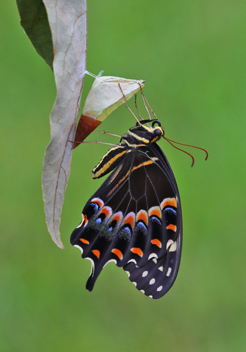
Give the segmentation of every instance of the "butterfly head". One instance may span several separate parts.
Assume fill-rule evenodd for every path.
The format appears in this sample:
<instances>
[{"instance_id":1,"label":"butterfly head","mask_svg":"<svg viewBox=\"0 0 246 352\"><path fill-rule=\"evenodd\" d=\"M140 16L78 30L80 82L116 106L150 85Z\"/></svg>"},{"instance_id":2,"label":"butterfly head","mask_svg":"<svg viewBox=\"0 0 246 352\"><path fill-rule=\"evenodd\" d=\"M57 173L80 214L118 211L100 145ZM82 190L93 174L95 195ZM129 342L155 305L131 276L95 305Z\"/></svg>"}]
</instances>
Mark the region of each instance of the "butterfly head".
<instances>
[{"instance_id":1,"label":"butterfly head","mask_svg":"<svg viewBox=\"0 0 246 352\"><path fill-rule=\"evenodd\" d=\"M153 122L152 125L153 132L154 136L158 137L158 140L162 135L163 137L165 133L163 127L162 129L161 123L157 120Z\"/></svg>"},{"instance_id":2,"label":"butterfly head","mask_svg":"<svg viewBox=\"0 0 246 352\"><path fill-rule=\"evenodd\" d=\"M164 136L164 130L161 125L159 121L155 119L156 120L142 120L133 127L128 130L128 136L129 136L134 139L135 144L144 144L149 145L147 144L153 143L159 140L161 138L160 137ZM148 123L148 126L145 126L146 123Z\"/></svg>"}]
</instances>

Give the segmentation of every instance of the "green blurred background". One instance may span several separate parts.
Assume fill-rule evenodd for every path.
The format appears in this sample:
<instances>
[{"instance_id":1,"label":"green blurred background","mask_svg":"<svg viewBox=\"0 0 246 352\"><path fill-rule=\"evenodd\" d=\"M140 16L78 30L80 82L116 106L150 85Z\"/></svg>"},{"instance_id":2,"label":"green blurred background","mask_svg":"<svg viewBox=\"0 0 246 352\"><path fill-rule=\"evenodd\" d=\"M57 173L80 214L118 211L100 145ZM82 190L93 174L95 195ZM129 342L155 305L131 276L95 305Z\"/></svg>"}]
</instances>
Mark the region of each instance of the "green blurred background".
<instances>
[{"instance_id":1,"label":"green blurred background","mask_svg":"<svg viewBox=\"0 0 246 352\"><path fill-rule=\"evenodd\" d=\"M52 241L46 229L41 189L41 178L43 155L50 138L49 117L55 98L55 86L51 70L36 53L19 24L18 12L14 1L0 3L0 51L1 176L0 304L0 351L173 351L207 351L246 351L246 287L245 264L246 251L245 220L245 156L246 104L245 99L246 77L246 2L231 0L172 1L108 0L102 1L90 0L88 4L88 46L87 69L95 74L104 69L104 74L146 80L144 91L148 100L162 122L168 137L177 141L201 146L209 150L209 160L205 162L203 152L192 150L196 160L192 170L190 158L176 150L163 140L160 144L171 164L178 183L182 201L184 225L184 244L180 271L176 282L170 292L160 300L152 300L142 294L131 284L123 270L111 263L103 270L91 294L84 289L90 270L90 262L80 259L80 252L69 244L70 234L80 221L83 205L102 182L91 180L90 172L108 147L99 145L81 145L74 151L71 174L63 208L61 230L65 250L59 249ZM121 135L136 122L123 105L106 119L101 128ZM91 77L86 77L83 100L92 84ZM116 137L102 136L102 140L114 143Z\"/></svg>"}]
</instances>

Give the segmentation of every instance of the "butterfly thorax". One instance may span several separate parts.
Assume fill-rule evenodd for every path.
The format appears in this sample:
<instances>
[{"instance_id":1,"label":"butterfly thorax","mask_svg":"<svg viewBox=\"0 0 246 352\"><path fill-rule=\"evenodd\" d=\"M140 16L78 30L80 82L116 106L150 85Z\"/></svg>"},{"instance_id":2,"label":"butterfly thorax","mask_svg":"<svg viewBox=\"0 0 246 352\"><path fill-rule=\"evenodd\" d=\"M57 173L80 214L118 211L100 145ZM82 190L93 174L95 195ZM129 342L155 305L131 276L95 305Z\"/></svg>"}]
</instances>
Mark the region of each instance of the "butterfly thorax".
<instances>
[{"instance_id":1,"label":"butterfly thorax","mask_svg":"<svg viewBox=\"0 0 246 352\"><path fill-rule=\"evenodd\" d=\"M158 121L158 126L154 127L146 126L137 124L137 125L129 129L127 134L126 134L121 137L120 144L110 149L102 158L92 171L92 178L99 178L107 174L113 170L119 163L123 161L127 154L133 151L137 148L150 145L152 143L154 143L159 140L161 136L164 136L164 131Z\"/></svg>"},{"instance_id":2,"label":"butterfly thorax","mask_svg":"<svg viewBox=\"0 0 246 352\"><path fill-rule=\"evenodd\" d=\"M127 146L131 148L135 148L140 146L149 145L150 143L154 143L159 140L161 136L164 136L164 132L163 128L159 125L156 127L152 127L141 125L136 125L128 130L128 133L122 136L121 139Z\"/></svg>"}]
</instances>

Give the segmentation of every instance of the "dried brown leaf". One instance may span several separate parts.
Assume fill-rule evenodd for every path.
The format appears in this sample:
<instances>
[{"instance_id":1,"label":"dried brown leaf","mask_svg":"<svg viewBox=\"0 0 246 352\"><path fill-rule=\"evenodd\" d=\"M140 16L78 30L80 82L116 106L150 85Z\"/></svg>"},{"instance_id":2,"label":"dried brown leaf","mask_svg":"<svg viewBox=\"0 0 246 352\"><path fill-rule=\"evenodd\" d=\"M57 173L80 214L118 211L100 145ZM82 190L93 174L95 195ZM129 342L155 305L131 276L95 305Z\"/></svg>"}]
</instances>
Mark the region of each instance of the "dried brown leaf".
<instances>
[{"instance_id":1,"label":"dried brown leaf","mask_svg":"<svg viewBox=\"0 0 246 352\"><path fill-rule=\"evenodd\" d=\"M64 248L60 238L60 234L59 230L61 214L65 191L70 173L70 169L72 152L72 144L69 140L73 140L80 104L81 95L85 73L86 59L87 33L86 0L43 0L47 13L52 36L54 52L54 57L53 68L57 90L57 97L50 117L51 131L51 140L46 150L44 161L42 180L43 195L47 226L53 240L60 248Z\"/></svg>"}]
</instances>

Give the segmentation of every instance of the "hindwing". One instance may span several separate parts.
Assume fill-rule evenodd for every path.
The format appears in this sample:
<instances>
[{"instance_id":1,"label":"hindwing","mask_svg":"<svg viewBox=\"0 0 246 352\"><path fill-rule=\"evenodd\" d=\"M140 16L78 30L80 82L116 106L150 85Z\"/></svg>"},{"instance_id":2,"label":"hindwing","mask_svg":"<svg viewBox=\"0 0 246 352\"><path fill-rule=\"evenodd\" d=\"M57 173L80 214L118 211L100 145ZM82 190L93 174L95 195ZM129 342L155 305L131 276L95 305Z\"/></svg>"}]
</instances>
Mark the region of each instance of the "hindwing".
<instances>
[{"instance_id":1,"label":"hindwing","mask_svg":"<svg viewBox=\"0 0 246 352\"><path fill-rule=\"evenodd\" d=\"M73 232L71 236L71 244L80 248L82 253L82 258L90 259L92 263L92 271L86 285L87 289L91 291L98 276L103 268L108 262L113 261L127 272L130 280L146 295L153 298L160 298L170 289L174 282L178 271L180 261L182 242L182 219L179 193L173 173L165 155L155 142L149 145L130 149L119 158L119 163L114 161L115 169L108 177L86 204L83 210L81 223Z\"/></svg>"}]
</instances>

